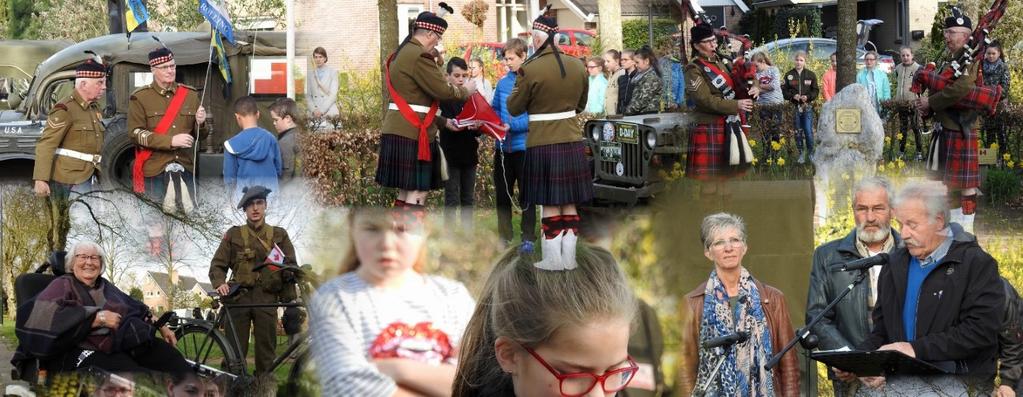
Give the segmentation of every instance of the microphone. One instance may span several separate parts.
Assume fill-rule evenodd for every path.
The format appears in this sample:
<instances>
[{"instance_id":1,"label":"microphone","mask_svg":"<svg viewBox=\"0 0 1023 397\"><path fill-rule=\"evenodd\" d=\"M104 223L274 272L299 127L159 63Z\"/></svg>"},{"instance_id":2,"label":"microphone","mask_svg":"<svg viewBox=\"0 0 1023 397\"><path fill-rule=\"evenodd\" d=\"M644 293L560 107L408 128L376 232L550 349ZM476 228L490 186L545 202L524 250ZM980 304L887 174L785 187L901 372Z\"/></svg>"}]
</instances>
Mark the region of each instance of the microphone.
<instances>
[{"instance_id":1,"label":"microphone","mask_svg":"<svg viewBox=\"0 0 1023 397\"><path fill-rule=\"evenodd\" d=\"M889 256L887 253L881 253L871 257L863 258L842 264L836 264L831 266L832 272L845 271L852 271L868 269L874 266L882 265L888 262Z\"/></svg>"},{"instance_id":2,"label":"microphone","mask_svg":"<svg viewBox=\"0 0 1023 397\"><path fill-rule=\"evenodd\" d=\"M702 346L706 349L711 349L719 347L724 347L743 342L749 338L749 333L744 331L739 331L734 333L714 338L703 342Z\"/></svg>"}]
</instances>

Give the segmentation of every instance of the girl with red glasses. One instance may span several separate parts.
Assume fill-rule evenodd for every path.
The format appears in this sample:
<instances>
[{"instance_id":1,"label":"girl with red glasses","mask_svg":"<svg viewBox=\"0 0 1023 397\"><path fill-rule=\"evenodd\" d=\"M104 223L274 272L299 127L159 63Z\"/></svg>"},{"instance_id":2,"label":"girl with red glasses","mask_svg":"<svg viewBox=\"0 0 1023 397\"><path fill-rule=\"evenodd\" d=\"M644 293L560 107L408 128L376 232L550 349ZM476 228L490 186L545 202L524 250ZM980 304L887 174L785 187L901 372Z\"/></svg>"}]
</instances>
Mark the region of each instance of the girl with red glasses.
<instances>
[{"instance_id":1,"label":"girl with red glasses","mask_svg":"<svg viewBox=\"0 0 1023 397\"><path fill-rule=\"evenodd\" d=\"M580 245L577 254L578 267L572 270L555 272L535 268L529 255L521 255L517 248L510 249L495 265L482 291L479 302L463 336L462 347L455 379L453 396L519 396L542 397L612 396L627 387L638 370L637 364L627 353L631 324L636 308L636 300L622 271L610 253L602 249Z\"/></svg>"}]
</instances>

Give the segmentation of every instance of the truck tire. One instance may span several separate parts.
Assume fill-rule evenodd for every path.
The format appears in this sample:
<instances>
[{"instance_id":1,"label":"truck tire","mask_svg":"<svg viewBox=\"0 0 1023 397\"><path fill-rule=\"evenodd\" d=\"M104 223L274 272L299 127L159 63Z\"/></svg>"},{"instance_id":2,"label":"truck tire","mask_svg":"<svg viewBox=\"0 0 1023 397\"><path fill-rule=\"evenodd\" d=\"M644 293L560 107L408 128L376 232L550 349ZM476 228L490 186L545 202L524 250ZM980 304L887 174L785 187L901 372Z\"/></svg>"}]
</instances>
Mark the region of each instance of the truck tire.
<instances>
[{"instance_id":1,"label":"truck tire","mask_svg":"<svg viewBox=\"0 0 1023 397\"><path fill-rule=\"evenodd\" d=\"M131 175L131 169L134 158L134 145L126 130L126 118L122 115L117 115L106 126L100 171L103 189L126 189L130 191L132 186Z\"/></svg>"}]
</instances>

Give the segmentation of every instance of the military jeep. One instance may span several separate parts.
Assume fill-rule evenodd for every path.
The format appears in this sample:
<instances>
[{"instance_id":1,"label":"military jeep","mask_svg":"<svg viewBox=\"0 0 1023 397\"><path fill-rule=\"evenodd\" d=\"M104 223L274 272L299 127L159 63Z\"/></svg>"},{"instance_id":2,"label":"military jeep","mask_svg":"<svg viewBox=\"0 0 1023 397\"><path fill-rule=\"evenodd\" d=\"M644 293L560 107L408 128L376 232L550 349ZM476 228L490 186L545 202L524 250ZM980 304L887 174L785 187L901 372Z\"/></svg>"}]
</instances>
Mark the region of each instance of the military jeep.
<instances>
[{"instance_id":1,"label":"military jeep","mask_svg":"<svg viewBox=\"0 0 1023 397\"><path fill-rule=\"evenodd\" d=\"M35 160L35 146L45 125L45 119L52 106L73 92L75 68L91 56L83 51L90 50L103 57L110 68L105 96L99 99L105 129L100 175L105 186L130 186L131 164L134 160L134 146L126 129L129 97L136 88L151 84L152 76L148 63L148 52L161 45L151 36L156 36L174 52L178 82L197 88L207 111L212 133L205 141L197 141L197 177L219 178L222 174L223 142L239 131L231 106L236 98L247 95L256 97L262 110L260 125L272 126L267 108L276 98L283 96L279 87L284 79L277 64L272 69L266 61L281 61L286 54L285 32L247 32L237 31L238 47L224 42L234 83L228 85L221 76L214 57L210 64L210 32L186 32L134 33L129 39L123 34L108 35L86 40L60 50L38 65L24 98L15 109L0 111L0 169L9 170L5 160Z\"/></svg>"},{"instance_id":2,"label":"military jeep","mask_svg":"<svg viewBox=\"0 0 1023 397\"><path fill-rule=\"evenodd\" d=\"M660 113L656 114L629 116L615 116L587 121L584 128L585 142L592 155L595 199L630 206L652 197L665 188L665 175L671 172L677 163L681 165L687 129L691 119L686 113Z\"/></svg>"}]
</instances>

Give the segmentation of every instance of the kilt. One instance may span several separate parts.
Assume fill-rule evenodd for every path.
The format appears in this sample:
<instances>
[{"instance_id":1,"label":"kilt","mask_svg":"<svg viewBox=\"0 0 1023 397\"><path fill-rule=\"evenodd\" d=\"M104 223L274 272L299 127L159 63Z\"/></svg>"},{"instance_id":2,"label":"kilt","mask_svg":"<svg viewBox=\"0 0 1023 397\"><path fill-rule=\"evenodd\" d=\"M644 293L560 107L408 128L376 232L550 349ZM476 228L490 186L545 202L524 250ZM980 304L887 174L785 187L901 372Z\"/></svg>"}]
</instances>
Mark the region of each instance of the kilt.
<instances>
[{"instance_id":1,"label":"kilt","mask_svg":"<svg viewBox=\"0 0 1023 397\"><path fill-rule=\"evenodd\" d=\"M593 185L591 164L585 157L583 141L538 146L527 148L525 156L523 194L525 202L540 205L559 205L580 204L590 201L593 196Z\"/></svg>"},{"instance_id":2,"label":"kilt","mask_svg":"<svg viewBox=\"0 0 1023 397\"><path fill-rule=\"evenodd\" d=\"M721 118L713 124L697 124L690 134L688 142L685 174L688 178L700 180L718 180L741 175L745 167L732 167L728 165L728 155L726 149L727 141L725 117Z\"/></svg>"},{"instance_id":3,"label":"kilt","mask_svg":"<svg viewBox=\"0 0 1023 397\"><path fill-rule=\"evenodd\" d=\"M440 189L443 185L441 174L440 149L437 141L430 143L431 158L434 161L421 161L417 159L418 147L418 141L398 135L383 133L381 137L375 181L380 185L386 187L412 191L424 191Z\"/></svg>"},{"instance_id":4,"label":"kilt","mask_svg":"<svg viewBox=\"0 0 1023 397\"><path fill-rule=\"evenodd\" d=\"M943 129L939 132L935 132L931 145L932 156L936 156L937 164L936 169L928 169L928 176L932 179L941 181L950 189L957 190L980 187L980 175L978 163L978 155L977 130L973 129L965 132Z\"/></svg>"}]
</instances>

